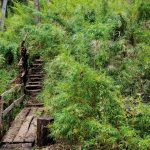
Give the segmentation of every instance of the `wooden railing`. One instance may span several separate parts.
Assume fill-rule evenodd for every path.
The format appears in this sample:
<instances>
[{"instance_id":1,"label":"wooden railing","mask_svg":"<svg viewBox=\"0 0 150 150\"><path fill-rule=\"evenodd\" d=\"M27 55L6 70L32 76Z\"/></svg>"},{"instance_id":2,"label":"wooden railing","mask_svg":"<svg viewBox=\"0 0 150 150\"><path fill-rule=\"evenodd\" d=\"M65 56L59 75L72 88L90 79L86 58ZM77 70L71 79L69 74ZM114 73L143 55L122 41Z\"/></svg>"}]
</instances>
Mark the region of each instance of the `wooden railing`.
<instances>
[{"instance_id":1,"label":"wooden railing","mask_svg":"<svg viewBox=\"0 0 150 150\"><path fill-rule=\"evenodd\" d=\"M24 85L22 84L17 84L16 86L7 91L0 95L0 139L2 138L3 134L4 124L3 126L4 118L4 117L12 115L11 113L13 109L17 106L19 106L23 101L25 96L24 91ZM17 93L18 94L19 94L18 98L14 100L11 100L11 103L9 102L10 105L4 109L5 98L10 94L13 93L13 95ZM8 121L11 122L11 121L12 120Z\"/></svg>"}]
</instances>

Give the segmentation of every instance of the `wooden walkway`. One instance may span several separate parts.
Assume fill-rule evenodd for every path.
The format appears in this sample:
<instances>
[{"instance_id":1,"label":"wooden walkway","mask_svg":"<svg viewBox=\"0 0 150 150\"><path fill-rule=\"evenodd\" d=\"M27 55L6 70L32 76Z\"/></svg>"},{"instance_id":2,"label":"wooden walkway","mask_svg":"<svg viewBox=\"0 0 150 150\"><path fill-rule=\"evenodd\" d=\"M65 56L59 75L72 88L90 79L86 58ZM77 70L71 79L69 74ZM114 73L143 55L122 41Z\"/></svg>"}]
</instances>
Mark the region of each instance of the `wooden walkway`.
<instances>
[{"instance_id":1,"label":"wooden walkway","mask_svg":"<svg viewBox=\"0 0 150 150\"><path fill-rule=\"evenodd\" d=\"M43 108L33 107L26 107L28 108L24 108L16 117L10 128L4 137L2 141L3 146L1 147L9 149L9 147L15 146L16 149L16 147L17 143L19 147L22 146L27 149L27 147L32 147L36 141L37 129L37 117L43 112Z\"/></svg>"},{"instance_id":2,"label":"wooden walkway","mask_svg":"<svg viewBox=\"0 0 150 150\"><path fill-rule=\"evenodd\" d=\"M44 73L42 72L43 68L43 61L40 59L35 59L32 65L29 70L28 79L27 84L25 88L26 92L26 94L29 98L29 100L25 108L17 115L15 119L12 123L11 126L4 136L1 142L2 144L2 148L1 146L0 150L31 150L35 144L36 143L37 135L37 119L44 111L43 104L39 103L36 99L36 95L40 92L42 88L42 84L44 77Z\"/></svg>"}]
</instances>

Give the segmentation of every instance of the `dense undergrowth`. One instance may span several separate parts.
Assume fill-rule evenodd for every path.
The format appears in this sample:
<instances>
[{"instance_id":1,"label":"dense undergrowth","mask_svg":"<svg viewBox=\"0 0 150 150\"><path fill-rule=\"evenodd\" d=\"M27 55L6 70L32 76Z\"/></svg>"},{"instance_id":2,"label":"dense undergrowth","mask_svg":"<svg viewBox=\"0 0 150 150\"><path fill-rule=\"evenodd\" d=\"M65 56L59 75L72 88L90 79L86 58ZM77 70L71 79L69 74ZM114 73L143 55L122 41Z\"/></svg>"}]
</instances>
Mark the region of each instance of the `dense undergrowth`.
<instances>
[{"instance_id":1,"label":"dense undergrowth","mask_svg":"<svg viewBox=\"0 0 150 150\"><path fill-rule=\"evenodd\" d=\"M56 139L60 139L68 142L72 144L80 145L84 149L116 149L145 150L150 148L150 114L149 103L143 103L150 101L150 33L149 31L150 27L150 2L147 0L144 1L140 0L127 1L121 0L110 1L102 0L71 0L61 1L53 0L53 3L43 0L40 1L41 12L38 12L33 9L33 3L29 2L28 6L16 3L14 7L14 12L6 21L6 31L0 34L0 40L7 42L5 50L11 47L15 62L17 61L18 45L23 37L28 33L26 44L30 56L39 55L46 61L45 69L47 73L44 85L44 89L38 97L44 102L47 109L47 113L54 116L55 121L52 127L52 133ZM4 51L0 47L0 65L7 58ZM42 21L36 26L34 22L34 17L38 15ZM0 46L6 43L1 42Z\"/></svg>"}]
</instances>

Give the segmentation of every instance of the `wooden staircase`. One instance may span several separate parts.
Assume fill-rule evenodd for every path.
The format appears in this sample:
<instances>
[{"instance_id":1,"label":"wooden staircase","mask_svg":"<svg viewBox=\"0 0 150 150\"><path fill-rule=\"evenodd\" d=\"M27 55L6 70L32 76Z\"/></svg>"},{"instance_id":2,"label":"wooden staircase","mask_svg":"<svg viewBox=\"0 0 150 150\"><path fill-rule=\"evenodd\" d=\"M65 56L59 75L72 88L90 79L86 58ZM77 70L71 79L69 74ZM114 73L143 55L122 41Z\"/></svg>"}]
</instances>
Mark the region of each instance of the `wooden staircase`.
<instances>
[{"instance_id":1,"label":"wooden staircase","mask_svg":"<svg viewBox=\"0 0 150 150\"><path fill-rule=\"evenodd\" d=\"M40 59L35 59L29 70L28 79L25 89L27 95L34 96L35 96L40 92L42 88L42 84L44 76L44 72L42 71L43 67L43 61Z\"/></svg>"},{"instance_id":2,"label":"wooden staircase","mask_svg":"<svg viewBox=\"0 0 150 150\"><path fill-rule=\"evenodd\" d=\"M1 142L2 142L2 146L0 149L3 150L31 150L36 142L37 134L37 119L40 113L41 114L42 114L44 110L43 108L43 104L38 102L36 99L37 94L42 90L43 83L42 83L44 79L43 64L43 60L39 59L35 59L30 67L28 75L28 79L27 83L25 87L25 92L28 97L29 97L29 100L26 106L16 117L11 126L3 138Z\"/></svg>"}]
</instances>

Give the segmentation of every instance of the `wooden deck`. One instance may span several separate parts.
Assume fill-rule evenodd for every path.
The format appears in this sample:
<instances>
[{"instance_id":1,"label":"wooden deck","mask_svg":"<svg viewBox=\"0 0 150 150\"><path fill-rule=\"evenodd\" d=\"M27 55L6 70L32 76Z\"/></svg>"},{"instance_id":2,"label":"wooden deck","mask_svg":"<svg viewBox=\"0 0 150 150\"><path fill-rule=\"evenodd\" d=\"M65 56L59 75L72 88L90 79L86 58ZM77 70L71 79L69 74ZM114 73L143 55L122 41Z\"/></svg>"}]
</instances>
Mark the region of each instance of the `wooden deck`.
<instances>
[{"instance_id":1,"label":"wooden deck","mask_svg":"<svg viewBox=\"0 0 150 150\"><path fill-rule=\"evenodd\" d=\"M35 107L27 107L23 109L16 117L10 128L4 137L2 141L3 147L5 150L5 146L9 147L13 146L17 144L22 146L26 146L28 147L34 145L35 141L36 143L37 127L37 118L39 114L43 112L43 108Z\"/></svg>"},{"instance_id":2,"label":"wooden deck","mask_svg":"<svg viewBox=\"0 0 150 150\"><path fill-rule=\"evenodd\" d=\"M44 111L43 104L39 103L37 99L36 100L36 95L41 91L43 84L42 82L44 78L44 75L42 67L44 62L40 59L35 59L32 66L31 65L29 69L28 80L25 89L26 93L25 93L29 98L29 100L25 107L15 118L15 119L11 125L11 126L1 141L2 145L0 148L0 150L29 150L33 149L34 144L35 145L37 137L37 119L40 114ZM0 108L0 123L1 121L2 115L4 116L10 112L14 107L16 105L24 100L24 92L22 97L12 103L6 110L3 111L2 112ZM9 90L2 95L1 98L6 94L11 91ZM19 88L22 87L20 85Z\"/></svg>"}]
</instances>

